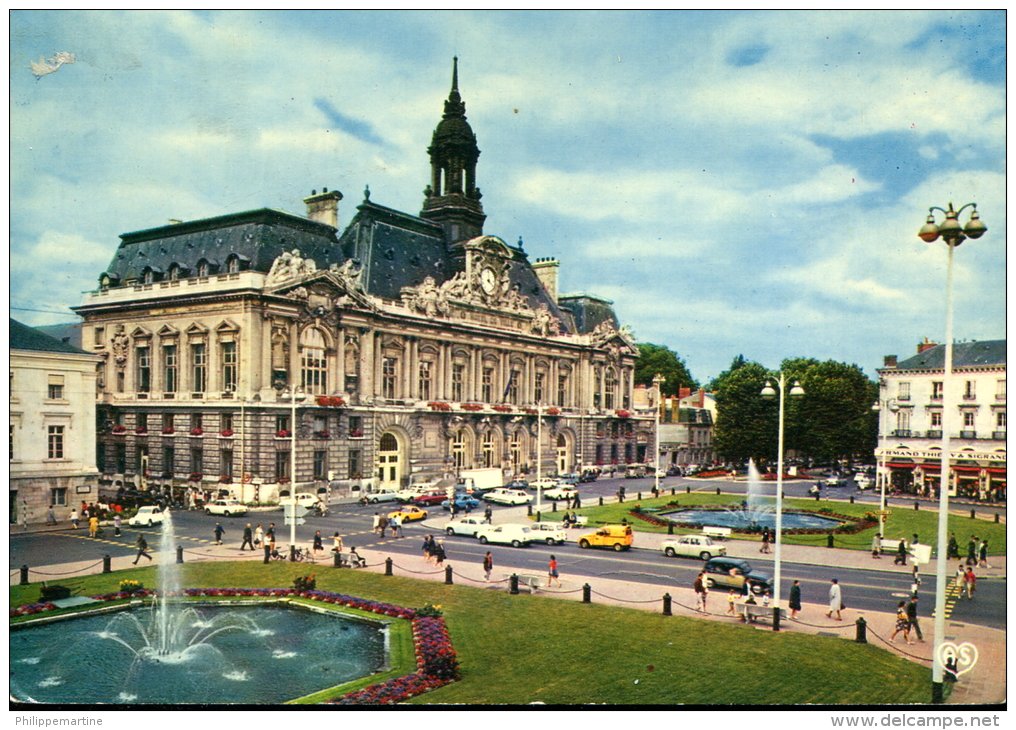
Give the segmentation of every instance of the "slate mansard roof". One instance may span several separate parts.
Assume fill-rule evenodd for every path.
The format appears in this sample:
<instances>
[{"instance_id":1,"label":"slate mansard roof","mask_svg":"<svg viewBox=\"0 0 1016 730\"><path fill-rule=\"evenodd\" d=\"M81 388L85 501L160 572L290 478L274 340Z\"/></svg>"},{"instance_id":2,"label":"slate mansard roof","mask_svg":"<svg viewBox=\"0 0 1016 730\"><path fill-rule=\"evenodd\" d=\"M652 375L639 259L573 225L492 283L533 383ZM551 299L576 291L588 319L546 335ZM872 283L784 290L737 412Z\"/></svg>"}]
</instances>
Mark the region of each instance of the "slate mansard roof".
<instances>
[{"instance_id":1,"label":"slate mansard roof","mask_svg":"<svg viewBox=\"0 0 1016 730\"><path fill-rule=\"evenodd\" d=\"M10 350L64 353L78 355L92 355L59 339L50 336L10 318L9 323L9 330Z\"/></svg>"},{"instance_id":2,"label":"slate mansard roof","mask_svg":"<svg viewBox=\"0 0 1016 730\"><path fill-rule=\"evenodd\" d=\"M1006 365L1006 340L994 340L963 343L957 343L953 345L953 368L986 366L991 365ZM944 370L945 345L938 345L900 362L895 369L899 371L906 370Z\"/></svg>"}]
</instances>

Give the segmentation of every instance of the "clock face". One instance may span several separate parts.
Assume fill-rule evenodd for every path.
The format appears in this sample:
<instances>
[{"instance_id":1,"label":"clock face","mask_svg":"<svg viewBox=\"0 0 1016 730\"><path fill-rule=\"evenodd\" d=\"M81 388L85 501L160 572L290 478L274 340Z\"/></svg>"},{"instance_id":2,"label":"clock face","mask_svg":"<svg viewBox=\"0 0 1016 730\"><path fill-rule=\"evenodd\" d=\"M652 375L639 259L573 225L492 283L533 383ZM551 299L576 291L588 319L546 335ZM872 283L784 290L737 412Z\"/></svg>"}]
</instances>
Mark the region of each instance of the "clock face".
<instances>
[{"instance_id":1,"label":"clock face","mask_svg":"<svg viewBox=\"0 0 1016 730\"><path fill-rule=\"evenodd\" d=\"M489 295L494 292L497 282L495 272L490 268L483 268L480 273L480 283L483 291Z\"/></svg>"}]
</instances>

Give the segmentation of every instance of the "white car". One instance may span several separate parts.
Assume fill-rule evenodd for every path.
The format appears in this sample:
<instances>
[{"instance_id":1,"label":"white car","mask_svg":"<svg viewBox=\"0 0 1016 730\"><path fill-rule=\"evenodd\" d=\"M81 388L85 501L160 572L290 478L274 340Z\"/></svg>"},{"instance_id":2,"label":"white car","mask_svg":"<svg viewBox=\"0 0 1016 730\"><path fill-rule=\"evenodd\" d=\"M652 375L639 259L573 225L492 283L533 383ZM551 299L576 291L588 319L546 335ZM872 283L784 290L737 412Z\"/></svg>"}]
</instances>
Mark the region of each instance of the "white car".
<instances>
[{"instance_id":1,"label":"white car","mask_svg":"<svg viewBox=\"0 0 1016 730\"><path fill-rule=\"evenodd\" d=\"M299 493L294 496L288 496L280 498L279 503L281 505L287 505L295 503L308 508L318 502L319 498L317 495L308 493Z\"/></svg>"},{"instance_id":2,"label":"white car","mask_svg":"<svg viewBox=\"0 0 1016 730\"><path fill-rule=\"evenodd\" d=\"M219 515L223 516L240 515L246 514L248 508L243 504L234 500L219 499L209 503L205 508L205 513L211 515Z\"/></svg>"},{"instance_id":3,"label":"white car","mask_svg":"<svg viewBox=\"0 0 1016 730\"><path fill-rule=\"evenodd\" d=\"M702 535L684 535L671 539L664 540L661 545L663 553L670 558L677 556L699 558L703 560L708 560L715 556L726 555L726 546L716 544L709 537Z\"/></svg>"},{"instance_id":4,"label":"white car","mask_svg":"<svg viewBox=\"0 0 1016 730\"><path fill-rule=\"evenodd\" d=\"M399 495L400 493L393 490L380 490L373 492L366 492L362 493L362 497L372 504L378 504L379 502L396 501L401 501Z\"/></svg>"},{"instance_id":5,"label":"white car","mask_svg":"<svg viewBox=\"0 0 1016 730\"><path fill-rule=\"evenodd\" d=\"M869 476L858 474L855 478L856 485L858 490L864 490L872 488L874 485L874 480Z\"/></svg>"},{"instance_id":6,"label":"white car","mask_svg":"<svg viewBox=\"0 0 1016 730\"><path fill-rule=\"evenodd\" d=\"M161 511L157 506L143 506L138 511L136 515L129 519L127 524L131 526L152 526L163 523L165 516L165 512Z\"/></svg>"},{"instance_id":7,"label":"white car","mask_svg":"<svg viewBox=\"0 0 1016 730\"><path fill-rule=\"evenodd\" d=\"M543 498L553 501L557 501L566 500L570 501L574 499L577 493L576 488L566 485L560 485L543 491Z\"/></svg>"},{"instance_id":8,"label":"white car","mask_svg":"<svg viewBox=\"0 0 1016 730\"><path fill-rule=\"evenodd\" d=\"M544 479L529 481L529 489L534 491L541 487L544 491L559 486L559 480L555 478L544 478Z\"/></svg>"},{"instance_id":9,"label":"white car","mask_svg":"<svg viewBox=\"0 0 1016 730\"><path fill-rule=\"evenodd\" d=\"M533 497L520 489L496 488L484 494L482 498L486 501L491 503L507 505L517 505L532 503Z\"/></svg>"},{"instance_id":10,"label":"white car","mask_svg":"<svg viewBox=\"0 0 1016 730\"><path fill-rule=\"evenodd\" d=\"M481 544L493 543L508 544L514 547L528 546L536 537L529 526L509 523L495 526L491 525L484 525L478 530L477 535Z\"/></svg>"},{"instance_id":11,"label":"white car","mask_svg":"<svg viewBox=\"0 0 1016 730\"><path fill-rule=\"evenodd\" d=\"M564 545L567 536L566 532L561 523L537 522L530 525L534 541L544 540L548 545Z\"/></svg>"},{"instance_id":12,"label":"white car","mask_svg":"<svg viewBox=\"0 0 1016 730\"><path fill-rule=\"evenodd\" d=\"M485 525L482 518L477 517L469 516L449 521L444 528L445 532L449 535L463 535L471 537L476 537L481 527Z\"/></svg>"}]
</instances>

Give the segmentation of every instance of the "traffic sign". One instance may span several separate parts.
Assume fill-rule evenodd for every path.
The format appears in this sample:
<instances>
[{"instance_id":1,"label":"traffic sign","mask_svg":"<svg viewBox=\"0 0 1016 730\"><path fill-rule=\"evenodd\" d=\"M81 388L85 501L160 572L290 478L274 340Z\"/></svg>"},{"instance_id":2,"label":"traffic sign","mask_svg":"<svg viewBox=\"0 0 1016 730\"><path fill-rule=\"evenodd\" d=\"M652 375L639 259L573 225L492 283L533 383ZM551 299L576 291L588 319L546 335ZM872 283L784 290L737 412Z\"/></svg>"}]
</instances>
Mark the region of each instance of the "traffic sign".
<instances>
[{"instance_id":1,"label":"traffic sign","mask_svg":"<svg viewBox=\"0 0 1016 730\"><path fill-rule=\"evenodd\" d=\"M301 517L297 517L294 523L293 518L287 516L284 521L284 524L289 526L296 525L300 525L305 524L306 520Z\"/></svg>"},{"instance_id":2,"label":"traffic sign","mask_svg":"<svg viewBox=\"0 0 1016 730\"><path fill-rule=\"evenodd\" d=\"M891 515L891 510L878 510L873 513L877 515L878 516L887 517Z\"/></svg>"}]
</instances>

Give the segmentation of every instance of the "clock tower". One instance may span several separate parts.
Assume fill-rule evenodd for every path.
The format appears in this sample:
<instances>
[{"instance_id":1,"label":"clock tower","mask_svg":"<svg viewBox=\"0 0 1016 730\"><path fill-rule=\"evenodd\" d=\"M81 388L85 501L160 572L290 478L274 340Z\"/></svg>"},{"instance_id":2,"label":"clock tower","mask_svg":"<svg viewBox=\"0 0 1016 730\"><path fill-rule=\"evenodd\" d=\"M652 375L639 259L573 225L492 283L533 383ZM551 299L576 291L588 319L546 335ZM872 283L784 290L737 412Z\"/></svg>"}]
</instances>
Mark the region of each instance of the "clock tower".
<instances>
[{"instance_id":1,"label":"clock tower","mask_svg":"<svg viewBox=\"0 0 1016 730\"><path fill-rule=\"evenodd\" d=\"M449 245L471 239L482 235L485 216L480 202L481 194L475 179L476 163L480 154L474 134L465 116L465 105L458 91L457 56L453 61L452 87L448 98L444 103L444 115L434 132L428 152L431 162L431 183L424 189L425 199L420 216L439 225L444 229L446 242Z\"/></svg>"}]
</instances>

